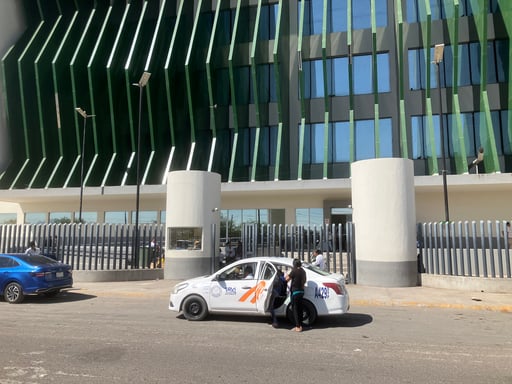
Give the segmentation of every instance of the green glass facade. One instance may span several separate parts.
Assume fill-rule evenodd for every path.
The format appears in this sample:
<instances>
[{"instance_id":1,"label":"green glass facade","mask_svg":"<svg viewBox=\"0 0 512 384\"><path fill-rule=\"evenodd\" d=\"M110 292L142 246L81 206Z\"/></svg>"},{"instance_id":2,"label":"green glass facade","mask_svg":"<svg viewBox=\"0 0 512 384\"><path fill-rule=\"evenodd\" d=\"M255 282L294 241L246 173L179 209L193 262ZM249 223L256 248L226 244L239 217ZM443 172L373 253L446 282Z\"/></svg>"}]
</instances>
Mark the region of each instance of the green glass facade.
<instances>
[{"instance_id":1,"label":"green glass facade","mask_svg":"<svg viewBox=\"0 0 512 384\"><path fill-rule=\"evenodd\" d=\"M445 151L449 174L465 174L481 147L486 155L480 173L512 172L512 104L510 36L512 32L512 2L508 0L200 0L95 0L28 0L24 2L29 27L12 48L3 54L1 65L8 136L13 156L6 170L0 170L0 189L79 187L82 156L84 160L86 186L120 186L136 184L135 158L138 144L139 92L135 84L145 70L152 75L144 91L141 112L141 183L149 185L165 184L168 171L190 169L221 173L222 182L350 178L350 163L366 158L400 157L413 159L415 175L438 175L442 161L440 128L444 129ZM446 44L443 59L439 66L439 85L433 58L433 46L440 43ZM86 121L85 144L83 118L74 111L78 106L94 116Z\"/></svg>"}]
</instances>

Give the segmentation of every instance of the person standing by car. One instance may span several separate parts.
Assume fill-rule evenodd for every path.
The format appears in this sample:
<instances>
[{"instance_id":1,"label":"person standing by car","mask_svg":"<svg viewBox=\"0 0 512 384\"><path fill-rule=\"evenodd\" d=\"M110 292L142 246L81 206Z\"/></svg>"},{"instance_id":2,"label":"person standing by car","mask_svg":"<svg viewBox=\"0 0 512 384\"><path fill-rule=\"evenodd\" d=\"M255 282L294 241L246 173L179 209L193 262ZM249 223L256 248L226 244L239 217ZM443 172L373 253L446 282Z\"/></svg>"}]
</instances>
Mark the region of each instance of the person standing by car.
<instances>
[{"instance_id":1,"label":"person standing by car","mask_svg":"<svg viewBox=\"0 0 512 384\"><path fill-rule=\"evenodd\" d=\"M295 328L293 328L293 331L302 332L303 312L303 302L304 292L306 280L306 274L299 259L293 259L293 267L289 274L286 277L286 282L291 281L291 301L295 324Z\"/></svg>"},{"instance_id":2,"label":"person standing by car","mask_svg":"<svg viewBox=\"0 0 512 384\"><path fill-rule=\"evenodd\" d=\"M313 264L315 266L322 270L325 270L325 262L324 257L321 250L320 249L316 249L313 254L313 255L315 258Z\"/></svg>"},{"instance_id":3,"label":"person standing by car","mask_svg":"<svg viewBox=\"0 0 512 384\"><path fill-rule=\"evenodd\" d=\"M25 250L25 254L32 255L40 255L40 250L36 245L35 241L31 241L28 248Z\"/></svg>"}]
</instances>

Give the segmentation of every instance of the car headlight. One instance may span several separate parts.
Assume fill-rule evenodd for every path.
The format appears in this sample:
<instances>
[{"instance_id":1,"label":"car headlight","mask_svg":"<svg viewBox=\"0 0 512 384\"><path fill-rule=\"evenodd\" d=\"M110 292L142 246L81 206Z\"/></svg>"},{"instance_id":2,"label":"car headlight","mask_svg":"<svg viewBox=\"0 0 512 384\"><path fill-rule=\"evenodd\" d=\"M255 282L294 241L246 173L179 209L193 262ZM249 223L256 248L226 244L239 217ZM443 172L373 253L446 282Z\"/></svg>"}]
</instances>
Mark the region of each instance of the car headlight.
<instances>
[{"instance_id":1,"label":"car headlight","mask_svg":"<svg viewBox=\"0 0 512 384\"><path fill-rule=\"evenodd\" d=\"M173 293L176 294L185 289L190 285L187 283L179 283L181 284L177 284L174 288Z\"/></svg>"}]
</instances>

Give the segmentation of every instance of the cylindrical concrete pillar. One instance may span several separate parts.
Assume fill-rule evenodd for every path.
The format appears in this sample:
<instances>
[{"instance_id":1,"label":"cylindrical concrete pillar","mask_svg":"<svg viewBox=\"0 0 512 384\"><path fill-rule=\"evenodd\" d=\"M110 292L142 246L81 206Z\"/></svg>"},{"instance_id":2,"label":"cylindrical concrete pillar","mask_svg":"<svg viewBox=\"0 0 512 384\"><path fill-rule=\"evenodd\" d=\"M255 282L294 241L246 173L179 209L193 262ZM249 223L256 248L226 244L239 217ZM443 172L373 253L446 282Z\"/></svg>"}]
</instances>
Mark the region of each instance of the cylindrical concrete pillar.
<instances>
[{"instance_id":1,"label":"cylindrical concrete pillar","mask_svg":"<svg viewBox=\"0 0 512 384\"><path fill-rule=\"evenodd\" d=\"M352 197L353 219L355 231L356 271L358 284L391 287L415 286L417 282L416 230L413 162L409 159L395 158L383 158L366 160L354 162L351 167L352 181Z\"/></svg>"},{"instance_id":2,"label":"cylindrical concrete pillar","mask_svg":"<svg viewBox=\"0 0 512 384\"><path fill-rule=\"evenodd\" d=\"M169 173L167 185L166 230L166 258L164 272L164 279L185 279L210 273L212 268L212 258L219 246L218 242L220 226L220 206L221 178L219 174L202 171L176 171ZM216 233L211 233L215 224Z\"/></svg>"}]
</instances>

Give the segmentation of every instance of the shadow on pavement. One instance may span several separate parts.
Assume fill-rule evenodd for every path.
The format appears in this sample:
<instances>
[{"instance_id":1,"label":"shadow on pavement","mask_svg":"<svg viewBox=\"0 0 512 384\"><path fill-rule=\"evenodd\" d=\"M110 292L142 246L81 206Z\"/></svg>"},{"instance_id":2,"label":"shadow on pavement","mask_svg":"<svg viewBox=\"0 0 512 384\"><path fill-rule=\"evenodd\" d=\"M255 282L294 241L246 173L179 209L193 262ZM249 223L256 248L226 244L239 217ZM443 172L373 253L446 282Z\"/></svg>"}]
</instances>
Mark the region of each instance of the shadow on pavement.
<instances>
[{"instance_id":1,"label":"shadow on pavement","mask_svg":"<svg viewBox=\"0 0 512 384\"><path fill-rule=\"evenodd\" d=\"M371 315L360 313L347 313L347 314L335 316L331 316L318 318L313 327L304 327L304 330L308 330L332 328L351 328L364 326L373 322L373 318ZM236 322L257 323L270 324L270 317L245 315L208 315L208 317L203 321ZM281 318L279 321L279 328L286 329L290 329L294 327L287 319ZM185 320L184 316L181 314L175 317Z\"/></svg>"},{"instance_id":2,"label":"shadow on pavement","mask_svg":"<svg viewBox=\"0 0 512 384\"><path fill-rule=\"evenodd\" d=\"M21 305L25 303L30 304L47 304L45 305L54 304L58 304L88 300L96 298L98 296L91 295L70 291L62 291L56 296L52 297L48 297L44 295L26 295Z\"/></svg>"}]
</instances>

